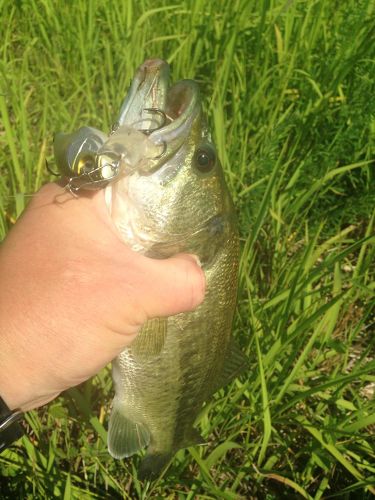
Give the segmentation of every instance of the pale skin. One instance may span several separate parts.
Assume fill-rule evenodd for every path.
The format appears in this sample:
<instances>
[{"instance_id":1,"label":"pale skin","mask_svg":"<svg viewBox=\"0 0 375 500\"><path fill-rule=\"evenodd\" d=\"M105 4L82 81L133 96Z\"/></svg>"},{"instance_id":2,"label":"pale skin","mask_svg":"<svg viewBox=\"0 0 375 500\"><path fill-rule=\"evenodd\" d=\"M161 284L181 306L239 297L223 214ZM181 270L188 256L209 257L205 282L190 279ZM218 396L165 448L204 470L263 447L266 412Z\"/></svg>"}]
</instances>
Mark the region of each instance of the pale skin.
<instances>
[{"instance_id":1,"label":"pale skin","mask_svg":"<svg viewBox=\"0 0 375 500\"><path fill-rule=\"evenodd\" d=\"M192 310L203 301L205 290L204 274L193 256L183 254L164 260L154 260L135 253L121 241L105 206L103 190L74 198L57 184L48 184L38 192L0 247L0 395L11 409L29 410L48 403L63 391L86 380L95 374L132 342L146 319Z\"/></svg>"}]
</instances>

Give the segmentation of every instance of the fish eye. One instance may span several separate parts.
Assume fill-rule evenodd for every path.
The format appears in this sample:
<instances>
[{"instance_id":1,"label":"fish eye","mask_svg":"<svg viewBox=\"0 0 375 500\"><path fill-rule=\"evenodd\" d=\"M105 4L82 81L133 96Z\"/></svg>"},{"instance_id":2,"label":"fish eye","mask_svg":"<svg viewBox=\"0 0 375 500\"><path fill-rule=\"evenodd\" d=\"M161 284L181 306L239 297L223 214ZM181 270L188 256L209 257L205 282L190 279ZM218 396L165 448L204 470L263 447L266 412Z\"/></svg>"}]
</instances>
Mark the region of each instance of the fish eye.
<instances>
[{"instance_id":1,"label":"fish eye","mask_svg":"<svg viewBox=\"0 0 375 500\"><path fill-rule=\"evenodd\" d=\"M203 173L207 173L212 170L216 163L216 153L213 147L209 143L201 146L195 151L194 158L194 165L199 171Z\"/></svg>"}]
</instances>

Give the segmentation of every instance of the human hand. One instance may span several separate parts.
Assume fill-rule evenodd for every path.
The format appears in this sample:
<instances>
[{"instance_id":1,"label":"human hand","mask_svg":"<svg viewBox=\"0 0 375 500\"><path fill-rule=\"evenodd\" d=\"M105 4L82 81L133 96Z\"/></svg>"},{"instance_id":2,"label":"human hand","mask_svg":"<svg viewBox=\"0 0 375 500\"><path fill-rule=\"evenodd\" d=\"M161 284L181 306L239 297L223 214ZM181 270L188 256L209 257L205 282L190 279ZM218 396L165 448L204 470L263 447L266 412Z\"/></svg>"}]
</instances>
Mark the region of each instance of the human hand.
<instances>
[{"instance_id":1,"label":"human hand","mask_svg":"<svg viewBox=\"0 0 375 500\"><path fill-rule=\"evenodd\" d=\"M167 316L194 309L204 298L205 282L203 273L192 256L182 255L164 260L154 260L135 253L122 242L106 208L103 190L74 198L58 185L49 183L39 191L0 247L0 395L11 409L20 408L25 411L47 403L64 390L82 382L95 374L131 343L146 320L158 316Z\"/></svg>"}]
</instances>

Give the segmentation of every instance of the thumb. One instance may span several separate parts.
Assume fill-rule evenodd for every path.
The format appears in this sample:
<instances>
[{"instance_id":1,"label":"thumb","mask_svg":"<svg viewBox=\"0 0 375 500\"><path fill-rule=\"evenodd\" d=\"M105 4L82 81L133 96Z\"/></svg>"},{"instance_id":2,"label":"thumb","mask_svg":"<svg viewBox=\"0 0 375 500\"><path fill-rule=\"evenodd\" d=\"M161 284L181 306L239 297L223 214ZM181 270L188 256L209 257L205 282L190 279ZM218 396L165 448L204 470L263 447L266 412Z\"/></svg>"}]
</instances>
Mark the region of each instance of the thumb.
<instances>
[{"instance_id":1,"label":"thumb","mask_svg":"<svg viewBox=\"0 0 375 500\"><path fill-rule=\"evenodd\" d=\"M197 257L187 254L179 254L171 258L160 260L145 257L146 260L145 265L146 276L143 282L143 305L148 317L168 316L195 309L203 301L205 293L205 276L203 271L198 263L199 261Z\"/></svg>"}]
</instances>

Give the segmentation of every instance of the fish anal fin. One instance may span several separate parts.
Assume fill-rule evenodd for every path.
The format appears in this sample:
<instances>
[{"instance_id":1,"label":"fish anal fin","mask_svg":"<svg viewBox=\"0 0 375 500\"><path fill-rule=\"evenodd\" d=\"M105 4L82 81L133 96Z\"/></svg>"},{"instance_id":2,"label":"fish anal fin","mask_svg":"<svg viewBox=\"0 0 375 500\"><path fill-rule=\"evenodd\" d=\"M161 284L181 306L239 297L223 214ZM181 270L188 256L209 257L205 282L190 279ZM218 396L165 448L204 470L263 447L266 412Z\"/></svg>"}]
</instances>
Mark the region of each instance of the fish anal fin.
<instances>
[{"instance_id":1,"label":"fish anal fin","mask_svg":"<svg viewBox=\"0 0 375 500\"><path fill-rule=\"evenodd\" d=\"M227 352L222 371L217 382L213 388L213 393L225 386L241 374L249 365L249 361L246 355L242 352L240 348L234 340L231 340L231 343L229 344Z\"/></svg>"},{"instance_id":2,"label":"fish anal fin","mask_svg":"<svg viewBox=\"0 0 375 500\"><path fill-rule=\"evenodd\" d=\"M147 427L143 424L132 421L123 414L115 404L110 418L108 436L108 450L112 457L119 459L131 456L149 444L150 440L150 433Z\"/></svg>"},{"instance_id":3,"label":"fish anal fin","mask_svg":"<svg viewBox=\"0 0 375 500\"><path fill-rule=\"evenodd\" d=\"M167 318L155 318L147 321L138 335L130 347L131 351L136 358L153 356L160 354L163 348L167 334Z\"/></svg>"}]
</instances>

